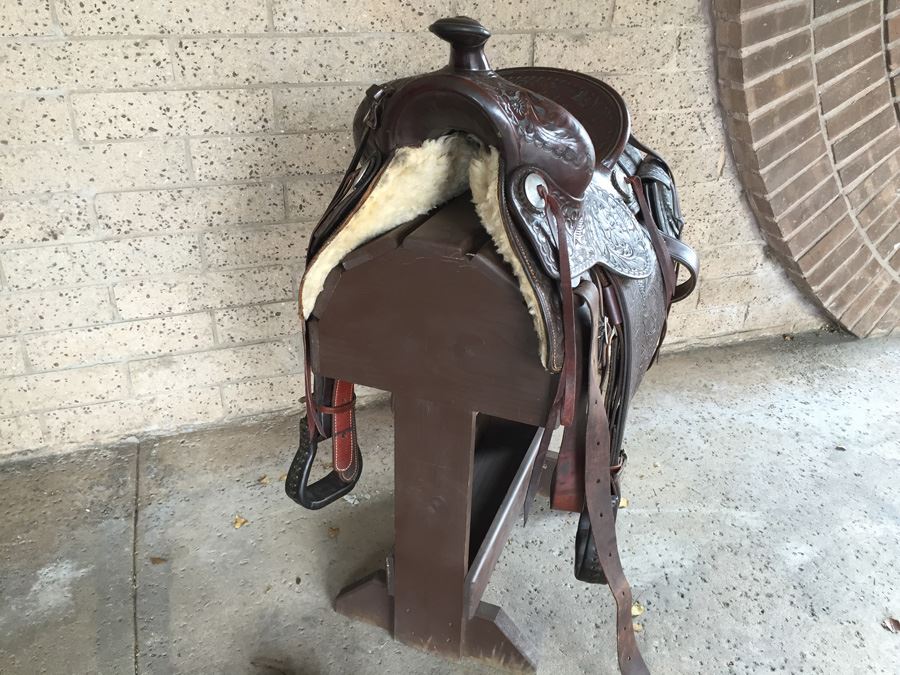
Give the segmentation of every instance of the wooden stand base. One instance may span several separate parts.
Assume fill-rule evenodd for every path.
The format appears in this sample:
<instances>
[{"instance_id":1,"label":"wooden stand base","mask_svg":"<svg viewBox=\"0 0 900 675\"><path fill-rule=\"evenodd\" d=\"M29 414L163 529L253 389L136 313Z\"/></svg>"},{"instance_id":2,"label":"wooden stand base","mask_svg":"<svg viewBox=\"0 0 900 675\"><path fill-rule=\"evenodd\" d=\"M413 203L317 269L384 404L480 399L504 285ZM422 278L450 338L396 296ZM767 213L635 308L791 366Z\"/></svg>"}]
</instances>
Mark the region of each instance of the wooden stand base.
<instances>
[{"instance_id":1,"label":"wooden stand base","mask_svg":"<svg viewBox=\"0 0 900 675\"><path fill-rule=\"evenodd\" d=\"M412 646L456 658L468 657L486 661L514 671L531 673L536 671L536 659L528 653L530 645L515 625L499 606L481 601L478 606L473 617L465 621L462 627L464 636L459 649L447 650L437 643L431 642L413 644ZM346 617L381 627L394 635L394 598L388 591L387 576L385 570L379 570L344 588L335 599L335 610Z\"/></svg>"}]
</instances>

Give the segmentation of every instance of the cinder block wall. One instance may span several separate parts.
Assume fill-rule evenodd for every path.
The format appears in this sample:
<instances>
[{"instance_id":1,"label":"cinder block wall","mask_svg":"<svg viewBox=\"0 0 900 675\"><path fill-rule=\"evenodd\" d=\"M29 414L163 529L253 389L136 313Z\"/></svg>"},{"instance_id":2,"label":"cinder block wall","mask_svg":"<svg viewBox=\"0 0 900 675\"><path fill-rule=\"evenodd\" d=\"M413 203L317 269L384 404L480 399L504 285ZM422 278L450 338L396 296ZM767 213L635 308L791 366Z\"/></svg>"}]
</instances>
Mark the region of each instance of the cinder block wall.
<instances>
[{"instance_id":1,"label":"cinder block wall","mask_svg":"<svg viewBox=\"0 0 900 675\"><path fill-rule=\"evenodd\" d=\"M441 15L463 13L479 18L495 32L488 49L495 66L545 64L598 74L625 92L639 136L665 154L678 172L688 224L687 239L703 253L704 276L699 295L673 312L670 343L717 342L812 328L822 321L768 258L732 167L714 90L713 53L706 7L696 0L617 2L612 0L544 2L338 2L323 0L23 0L0 5L0 214L0 452L75 445L298 408L302 388L294 301L307 237L351 151L347 122L368 83L435 68L446 60L446 46L423 29Z\"/></svg>"}]
</instances>

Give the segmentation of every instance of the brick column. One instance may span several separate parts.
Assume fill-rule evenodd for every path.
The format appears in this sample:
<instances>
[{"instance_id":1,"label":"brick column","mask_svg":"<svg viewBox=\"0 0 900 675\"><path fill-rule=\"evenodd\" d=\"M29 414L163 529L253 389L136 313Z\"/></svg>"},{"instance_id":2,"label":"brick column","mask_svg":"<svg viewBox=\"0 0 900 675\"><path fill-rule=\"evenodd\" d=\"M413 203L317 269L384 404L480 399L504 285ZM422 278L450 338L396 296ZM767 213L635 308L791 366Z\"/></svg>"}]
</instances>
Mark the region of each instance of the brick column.
<instances>
[{"instance_id":1,"label":"brick column","mask_svg":"<svg viewBox=\"0 0 900 675\"><path fill-rule=\"evenodd\" d=\"M773 254L780 260L797 286L818 300L828 313L857 336L884 334L900 326L900 123L895 95L898 82L900 43L898 0L801 0L789 3L760 0L714 0L719 90L734 156L760 227Z\"/></svg>"}]
</instances>

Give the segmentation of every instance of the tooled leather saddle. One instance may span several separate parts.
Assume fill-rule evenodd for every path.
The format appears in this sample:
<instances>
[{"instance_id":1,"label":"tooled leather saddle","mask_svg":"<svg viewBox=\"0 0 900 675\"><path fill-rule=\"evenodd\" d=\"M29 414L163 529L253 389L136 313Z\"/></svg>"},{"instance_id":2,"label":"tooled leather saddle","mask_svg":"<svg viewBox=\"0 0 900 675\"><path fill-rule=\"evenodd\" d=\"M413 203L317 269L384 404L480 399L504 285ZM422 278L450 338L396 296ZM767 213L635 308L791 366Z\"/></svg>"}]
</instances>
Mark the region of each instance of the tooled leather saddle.
<instances>
[{"instance_id":1,"label":"tooled leather saddle","mask_svg":"<svg viewBox=\"0 0 900 675\"><path fill-rule=\"evenodd\" d=\"M617 652L622 673L648 673L637 646L631 619L632 596L619 560L614 524L620 500L619 480L626 461L621 442L630 401L642 377L658 353L671 304L689 295L697 281L698 257L680 239L683 223L673 177L665 161L631 136L629 116L622 97L602 81L571 71L539 66L492 71L483 49L491 33L479 23L464 16L439 20L429 30L451 44L450 64L435 72L370 87L354 119L356 151L340 185L312 235L300 295L301 316L308 319L327 276L353 249L469 190L479 217L515 278L534 321L544 367L559 377L545 429L565 428L551 488L552 507L581 513L576 535L575 574L582 581L609 584L617 605ZM356 437L353 384L316 375L306 366L306 426L286 480L287 495L307 508L318 509L351 491L361 473L362 458ZM318 442L332 438L334 468L325 478L309 482ZM545 433L526 497L526 512L538 488L551 434ZM578 344L580 334L589 336L587 344Z\"/></svg>"}]
</instances>

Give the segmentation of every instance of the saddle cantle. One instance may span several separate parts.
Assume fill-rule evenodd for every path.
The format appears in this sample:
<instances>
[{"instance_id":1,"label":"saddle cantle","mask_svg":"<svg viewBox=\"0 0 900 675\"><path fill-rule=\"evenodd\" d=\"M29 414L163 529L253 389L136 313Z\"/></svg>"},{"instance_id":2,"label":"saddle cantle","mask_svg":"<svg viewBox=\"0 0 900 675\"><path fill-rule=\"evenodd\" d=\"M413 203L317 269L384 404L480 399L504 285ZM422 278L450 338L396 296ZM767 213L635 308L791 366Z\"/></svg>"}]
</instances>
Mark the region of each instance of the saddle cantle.
<instances>
[{"instance_id":1,"label":"saddle cantle","mask_svg":"<svg viewBox=\"0 0 900 675\"><path fill-rule=\"evenodd\" d=\"M601 81L572 71L534 67L492 71L483 49L490 31L469 17L438 20L429 30L451 44L450 64L436 71L370 88L354 119L356 151L343 180L312 235L300 295L301 317L310 320L329 273L359 246L442 205L470 189L477 214L517 282L534 323L544 368L560 376L545 428L565 427L550 500L554 507L582 513L576 539L576 577L587 581L608 583L616 599L619 666L624 673L648 672L637 648L630 617L631 593L619 563L614 524L625 457L621 449L628 403L662 342L669 306L691 292L698 276L696 255L679 240L683 224L672 175L664 160L631 137L629 115L621 96ZM353 384L315 375L306 367L307 427L285 483L289 496L308 508L320 508L349 491L358 479L362 464L355 428ZM308 482L318 442L332 437L334 470L320 481ZM528 489L525 513L535 494L551 434L545 432ZM678 268L686 269L688 279L678 284ZM582 335L590 336L587 344L576 344Z\"/></svg>"}]
</instances>

